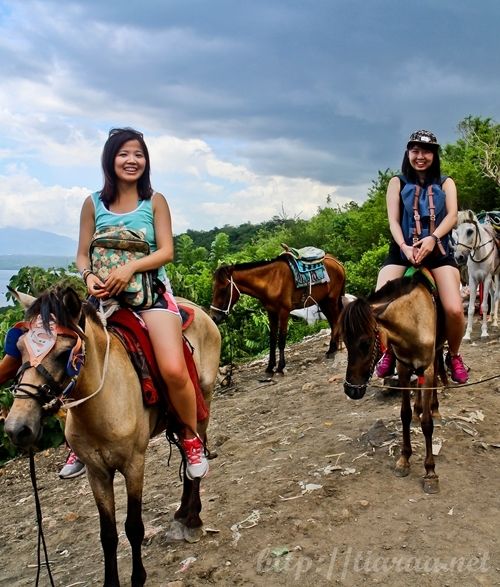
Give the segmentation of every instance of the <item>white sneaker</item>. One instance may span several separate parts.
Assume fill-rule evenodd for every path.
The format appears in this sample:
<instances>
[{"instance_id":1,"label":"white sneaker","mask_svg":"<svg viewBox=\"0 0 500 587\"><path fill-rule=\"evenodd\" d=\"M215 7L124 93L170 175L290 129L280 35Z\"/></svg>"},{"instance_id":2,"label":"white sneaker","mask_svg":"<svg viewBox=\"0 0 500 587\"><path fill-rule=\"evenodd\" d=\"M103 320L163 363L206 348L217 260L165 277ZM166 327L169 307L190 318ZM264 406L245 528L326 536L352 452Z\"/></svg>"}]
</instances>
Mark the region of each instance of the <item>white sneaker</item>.
<instances>
[{"instance_id":1,"label":"white sneaker","mask_svg":"<svg viewBox=\"0 0 500 587\"><path fill-rule=\"evenodd\" d=\"M71 450L70 451L65 464L62 468L59 473L59 477L62 479L68 479L77 477L85 473L86 468L84 463L80 461L76 454Z\"/></svg>"},{"instance_id":2,"label":"white sneaker","mask_svg":"<svg viewBox=\"0 0 500 587\"><path fill-rule=\"evenodd\" d=\"M209 469L209 464L205 454L203 443L201 441L198 437L195 437L190 439L184 439L182 442L182 446L187 460L186 473L187 477L192 480L196 478L204 478Z\"/></svg>"}]
</instances>

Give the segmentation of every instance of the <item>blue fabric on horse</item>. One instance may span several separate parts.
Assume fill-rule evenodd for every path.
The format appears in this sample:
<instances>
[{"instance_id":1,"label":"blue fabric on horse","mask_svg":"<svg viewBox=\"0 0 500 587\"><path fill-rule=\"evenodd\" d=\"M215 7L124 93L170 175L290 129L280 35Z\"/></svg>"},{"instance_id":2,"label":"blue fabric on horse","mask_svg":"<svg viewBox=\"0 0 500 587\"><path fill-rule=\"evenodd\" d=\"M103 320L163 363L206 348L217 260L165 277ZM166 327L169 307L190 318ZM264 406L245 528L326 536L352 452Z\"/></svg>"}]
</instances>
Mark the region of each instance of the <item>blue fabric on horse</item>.
<instances>
[{"instance_id":1,"label":"blue fabric on horse","mask_svg":"<svg viewBox=\"0 0 500 587\"><path fill-rule=\"evenodd\" d=\"M291 256L286 256L294 278L296 287L301 288L323 283L329 282L329 276L325 269L323 262L315 263L306 263L296 259Z\"/></svg>"}]
</instances>

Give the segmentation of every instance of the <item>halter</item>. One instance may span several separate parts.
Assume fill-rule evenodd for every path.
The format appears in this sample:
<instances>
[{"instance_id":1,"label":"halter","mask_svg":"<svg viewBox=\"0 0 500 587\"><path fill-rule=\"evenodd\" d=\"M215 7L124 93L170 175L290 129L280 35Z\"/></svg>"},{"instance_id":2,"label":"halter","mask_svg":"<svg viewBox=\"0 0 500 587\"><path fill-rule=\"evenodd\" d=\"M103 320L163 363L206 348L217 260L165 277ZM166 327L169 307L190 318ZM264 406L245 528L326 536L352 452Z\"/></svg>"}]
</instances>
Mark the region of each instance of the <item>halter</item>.
<instances>
[{"instance_id":1,"label":"halter","mask_svg":"<svg viewBox=\"0 0 500 587\"><path fill-rule=\"evenodd\" d=\"M230 293L229 300L227 308L225 310L212 305L210 305L210 309L220 312L226 315L226 317L229 313L232 306L233 292L233 288L237 291L240 296L242 294L241 293L238 287L234 281L232 274L231 277L227 279L227 280L230 285Z\"/></svg>"},{"instance_id":2,"label":"halter","mask_svg":"<svg viewBox=\"0 0 500 587\"><path fill-rule=\"evenodd\" d=\"M73 330L56 324L54 320L50 321L48 330L43 326L41 317L37 316L34 320L18 322L14 327L27 330L23 342L28 353L28 360L22 364L17 373L18 382L28 369L32 368L47 381L38 385L20 381L13 386L14 399L35 399L41 406L43 411L49 413L55 413L59 408L64 398L66 398L75 385L82 366L85 361L85 344L83 340L85 335L82 329L77 325ZM42 361L53 349L60 335L75 338L75 343L69 352L65 370L68 380L66 384L56 381L55 377L42 365Z\"/></svg>"},{"instance_id":3,"label":"halter","mask_svg":"<svg viewBox=\"0 0 500 587\"><path fill-rule=\"evenodd\" d=\"M367 381L363 384L352 384L345 379L344 380L343 384L348 387L352 389L364 389L371 378L375 369L376 364L378 360L382 354L380 336L380 332L377 325L375 323L374 332L375 342L373 346L369 374Z\"/></svg>"},{"instance_id":4,"label":"halter","mask_svg":"<svg viewBox=\"0 0 500 587\"><path fill-rule=\"evenodd\" d=\"M476 228L475 235L475 241L473 246L468 245L459 241L458 240L457 247L460 246L470 251L471 251L470 256L471 260L476 263L481 263L487 259L494 252L494 246L483 258L479 259L474 258L474 255L477 250L495 241L492 238L484 243L481 242L480 229L478 223L474 220L466 220L465 223L473 224ZM480 243L478 245L478 238Z\"/></svg>"}]
</instances>

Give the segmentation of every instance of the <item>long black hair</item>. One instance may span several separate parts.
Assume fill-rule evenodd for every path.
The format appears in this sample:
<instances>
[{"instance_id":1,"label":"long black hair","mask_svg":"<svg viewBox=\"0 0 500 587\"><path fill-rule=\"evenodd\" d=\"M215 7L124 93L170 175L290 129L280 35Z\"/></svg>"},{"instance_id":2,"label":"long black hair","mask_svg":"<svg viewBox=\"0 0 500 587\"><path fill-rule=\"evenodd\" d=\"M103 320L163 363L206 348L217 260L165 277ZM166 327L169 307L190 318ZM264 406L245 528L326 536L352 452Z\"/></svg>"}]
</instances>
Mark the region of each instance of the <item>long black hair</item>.
<instances>
[{"instance_id":1,"label":"long black hair","mask_svg":"<svg viewBox=\"0 0 500 587\"><path fill-rule=\"evenodd\" d=\"M416 144L434 153L433 161L430 167L426 170L424 185L435 184L441 185L441 170L439 152L439 147L436 145L421 145L418 143L409 143L407 149L405 150L401 168L402 173L410 183L419 183L419 177L416 171L411 165L409 160L408 151Z\"/></svg>"},{"instance_id":2,"label":"long black hair","mask_svg":"<svg viewBox=\"0 0 500 587\"><path fill-rule=\"evenodd\" d=\"M138 181L137 186L139 199L144 200L150 199L153 193L150 178L150 162L149 153L142 133L132 128L127 127L123 128L114 128L110 130L108 138L104 146L101 159L101 163L104 177L104 185L100 193L100 197L107 208L114 202L117 196L117 185L115 169L114 170L116 156L123 144L130 140L137 140L139 143L144 154L146 163L144 171Z\"/></svg>"}]
</instances>

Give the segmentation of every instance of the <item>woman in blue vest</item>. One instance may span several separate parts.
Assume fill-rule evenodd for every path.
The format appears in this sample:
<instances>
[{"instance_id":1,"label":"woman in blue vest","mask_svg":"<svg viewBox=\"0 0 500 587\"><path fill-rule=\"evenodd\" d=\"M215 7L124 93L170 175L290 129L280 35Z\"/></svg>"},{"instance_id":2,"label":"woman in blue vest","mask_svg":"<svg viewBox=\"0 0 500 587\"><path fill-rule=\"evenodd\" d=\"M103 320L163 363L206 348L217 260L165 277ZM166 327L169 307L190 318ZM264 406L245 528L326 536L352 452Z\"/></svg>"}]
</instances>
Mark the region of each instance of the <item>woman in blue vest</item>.
<instances>
[{"instance_id":1,"label":"woman in blue vest","mask_svg":"<svg viewBox=\"0 0 500 587\"><path fill-rule=\"evenodd\" d=\"M138 310L147 327L159 369L168 389L169 398L179 418L185 426L181 442L187 461L186 474L191 479L204 477L208 470L208 463L201 440L196 434L197 420L195 389L189 375L183 352L180 314L163 265L173 260L174 249L170 210L165 197L152 189L150 179L150 163L148 150L141 133L131 128L111 129L102 154L102 165L104 177L103 189L87 197L81 211L79 240L76 264L86 284L89 294L98 299L117 298L135 273L158 270L158 278L163 282L166 291L160 296L153 308ZM90 269L89 248L95 231L111 225L144 232L152 252L143 258L130 261L112 271L104 283Z\"/></svg>"},{"instance_id":2,"label":"woman in blue vest","mask_svg":"<svg viewBox=\"0 0 500 587\"><path fill-rule=\"evenodd\" d=\"M450 233L456 224L458 207L456 186L451 178L441 176L438 141L434 133L424 130L420 130L411 134L404 155L402 166L402 175L393 177L389 183L386 196L388 219L392 238L388 255L379 273L376 288L379 289L390 280L400 278L409 266L422 266L432 270L446 318L446 331L449 349L446 359L453 381L464 384L468 379L468 372L459 353L465 324L460 288L459 271L448 242ZM395 359L392 349L388 348L377 365L376 372L382 378L394 373Z\"/></svg>"}]
</instances>

